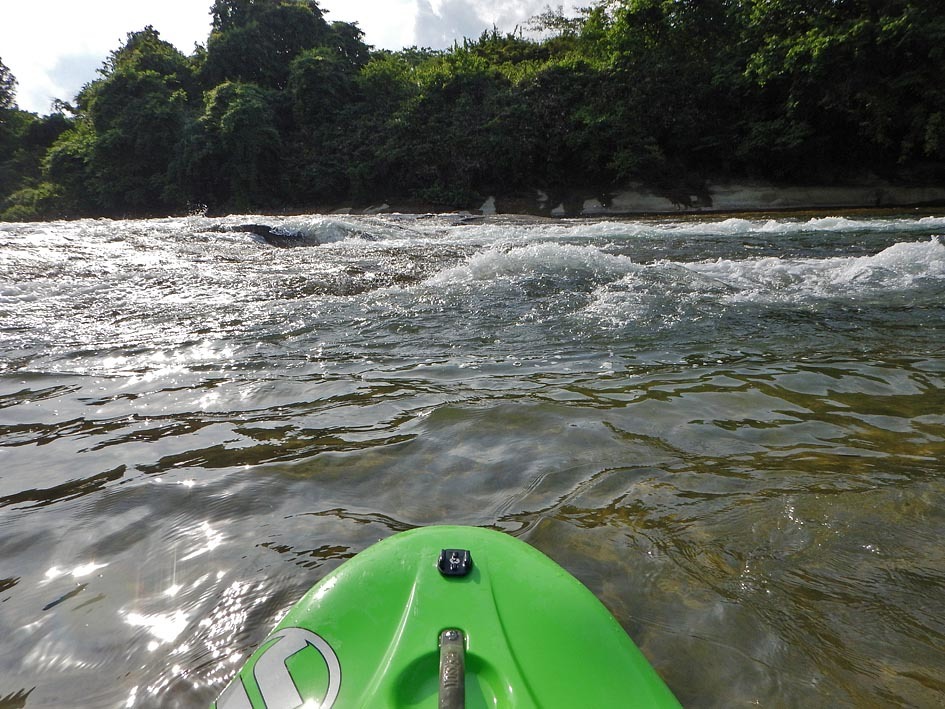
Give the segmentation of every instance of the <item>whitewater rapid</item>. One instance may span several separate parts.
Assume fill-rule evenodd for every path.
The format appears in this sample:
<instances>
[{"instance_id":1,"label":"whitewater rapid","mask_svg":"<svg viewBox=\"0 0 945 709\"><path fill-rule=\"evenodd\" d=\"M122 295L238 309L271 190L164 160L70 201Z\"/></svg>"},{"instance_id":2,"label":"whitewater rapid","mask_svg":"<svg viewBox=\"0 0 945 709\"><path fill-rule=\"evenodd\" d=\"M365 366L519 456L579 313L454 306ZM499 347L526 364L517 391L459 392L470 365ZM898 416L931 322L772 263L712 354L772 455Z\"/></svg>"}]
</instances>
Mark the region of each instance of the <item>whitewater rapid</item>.
<instances>
[{"instance_id":1,"label":"whitewater rapid","mask_svg":"<svg viewBox=\"0 0 945 709\"><path fill-rule=\"evenodd\" d=\"M0 705L129 708L206 706L294 600L326 572L378 539L418 525L453 523L496 527L531 542L575 574L610 608L686 706L850 706L876 703L930 707L941 703L945 516L945 217L934 214L850 214L761 218L568 220L442 215L185 217L149 220L92 220L0 225L0 637Z\"/></svg>"}]
</instances>

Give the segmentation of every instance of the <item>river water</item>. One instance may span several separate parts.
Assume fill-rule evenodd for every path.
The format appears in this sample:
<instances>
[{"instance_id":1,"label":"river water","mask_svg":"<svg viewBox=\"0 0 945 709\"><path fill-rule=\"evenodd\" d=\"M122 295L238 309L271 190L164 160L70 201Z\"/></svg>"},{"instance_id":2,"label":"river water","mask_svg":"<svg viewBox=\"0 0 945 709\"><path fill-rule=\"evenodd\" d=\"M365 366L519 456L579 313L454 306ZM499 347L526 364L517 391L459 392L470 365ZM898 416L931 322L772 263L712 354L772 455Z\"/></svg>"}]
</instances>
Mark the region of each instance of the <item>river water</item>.
<instances>
[{"instance_id":1,"label":"river water","mask_svg":"<svg viewBox=\"0 0 945 709\"><path fill-rule=\"evenodd\" d=\"M189 218L1 225L0 235L0 707L198 707L207 705L295 599L341 561L396 531L440 522L492 526L531 542L576 575L611 609L684 704L691 706L940 706L945 700L945 299L945 217L902 215L602 221L468 220L447 216ZM253 221L276 226L280 247L229 227Z\"/></svg>"}]
</instances>

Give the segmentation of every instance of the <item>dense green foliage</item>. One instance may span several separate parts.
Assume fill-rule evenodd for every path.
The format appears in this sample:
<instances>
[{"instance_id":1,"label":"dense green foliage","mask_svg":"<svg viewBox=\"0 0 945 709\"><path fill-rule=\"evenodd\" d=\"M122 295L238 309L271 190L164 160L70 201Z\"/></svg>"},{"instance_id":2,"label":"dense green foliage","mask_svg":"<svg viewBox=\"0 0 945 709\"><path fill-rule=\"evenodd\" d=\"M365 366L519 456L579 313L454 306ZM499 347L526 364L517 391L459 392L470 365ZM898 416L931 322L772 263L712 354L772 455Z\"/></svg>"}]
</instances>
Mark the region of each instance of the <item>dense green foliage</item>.
<instances>
[{"instance_id":1,"label":"dense green foliage","mask_svg":"<svg viewBox=\"0 0 945 709\"><path fill-rule=\"evenodd\" d=\"M605 191L636 180L668 193L693 194L707 178L742 177L814 182L839 181L870 173L889 178L929 181L945 175L945 4L908 0L833 0L813 6L800 0L610 0L592 5L575 18L548 11L533 22L534 38L492 31L447 50L371 51L356 24L329 23L314 0L214 0L212 35L192 56L184 56L150 27L132 34L105 62L98 77L53 115L41 117L16 109L13 75L0 63L0 212L7 219L62 215L166 213L206 205L213 210L318 206L348 202L411 201L446 207L476 207L488 194L546 191L557 201L570 187Z\"/></svg>"}]
</instances>

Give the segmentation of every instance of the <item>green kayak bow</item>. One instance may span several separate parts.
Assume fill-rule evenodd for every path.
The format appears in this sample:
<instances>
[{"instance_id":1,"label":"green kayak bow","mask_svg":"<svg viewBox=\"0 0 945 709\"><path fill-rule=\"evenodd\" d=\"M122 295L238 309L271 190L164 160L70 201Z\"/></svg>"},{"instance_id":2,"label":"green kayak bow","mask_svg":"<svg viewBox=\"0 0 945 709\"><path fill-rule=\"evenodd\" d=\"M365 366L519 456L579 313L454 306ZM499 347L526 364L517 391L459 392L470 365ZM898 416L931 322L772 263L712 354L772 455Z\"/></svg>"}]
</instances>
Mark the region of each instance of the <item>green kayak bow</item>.
<instances>
[{"instance_id":1,"label":"green kayak bow","mask_svg":"<svg viewBox=\"0 0 945 709\"><path fill-rule=\"evenodd\" d=\"M623 629L588 589L538 550L506 534L479 528L443 526L422 528L397 534L363 551L325 577L294 606L219 697L214 709L374 708L537 707L541 708L680 707L679 703Z\"/></svg>"}]
</instances>

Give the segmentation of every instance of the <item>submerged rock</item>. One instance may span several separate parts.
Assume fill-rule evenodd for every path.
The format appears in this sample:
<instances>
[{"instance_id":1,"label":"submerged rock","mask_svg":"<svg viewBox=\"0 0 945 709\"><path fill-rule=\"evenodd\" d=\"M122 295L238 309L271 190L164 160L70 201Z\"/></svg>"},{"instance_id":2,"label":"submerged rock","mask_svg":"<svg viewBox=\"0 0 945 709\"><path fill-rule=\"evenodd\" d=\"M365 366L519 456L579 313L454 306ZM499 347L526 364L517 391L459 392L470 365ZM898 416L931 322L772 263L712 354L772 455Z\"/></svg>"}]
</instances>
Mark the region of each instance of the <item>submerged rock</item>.
<instances>
[{"instance_id":1,"label":"submerged rock","mask_svg":"<svg viewBox=\"0 0 945 709\"><path fill-rule=\"evenodd\" d=\"M320 242L315 236L304 236L299 234L281 233L274 227L263 224L242 224L216 227L212 231L224 233L248 233L261 237L269 245L280 248L287 248L307 246L320 246Z\"/></svg>"}]
</instances>

